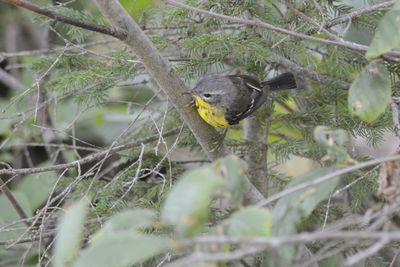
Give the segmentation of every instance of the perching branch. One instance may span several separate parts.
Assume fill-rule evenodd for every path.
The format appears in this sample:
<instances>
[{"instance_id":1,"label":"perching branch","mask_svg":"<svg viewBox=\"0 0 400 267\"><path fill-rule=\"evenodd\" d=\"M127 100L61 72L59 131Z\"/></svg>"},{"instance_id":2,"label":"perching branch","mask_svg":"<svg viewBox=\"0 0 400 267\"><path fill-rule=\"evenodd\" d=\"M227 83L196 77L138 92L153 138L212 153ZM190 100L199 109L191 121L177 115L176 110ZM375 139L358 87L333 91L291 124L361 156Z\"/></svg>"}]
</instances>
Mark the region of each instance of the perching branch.
<instances>
[{"instance_id":1,"label":"perching branch","mask_svg":"<svg viewBox=\"0 0 400 267\"><path fill-rule=\"evenodd\" d=\"M201 146L210 159L215 159L223 155L223 149L215 150L215 141L219 139L219 134L212 127L207 124L200 118L195 110L191 105L191 97L187 94L188 90L183 83L168 61L164 59L154 45L144 33L139 26L125 10L117 0L112 1L98 0L96 2L102 12L115 27L122 29L127 32L126 38L122 39L135 53L146 69L149 74L157 83L160 88L164 91L171 102L195 136Z\"/></svg>"},{"instance_id":2,"label":"perching branch","mask_svg":"<svg viewBox=\"0 0 400 267\"><path fill-rule=\"evenodd\" d=\"M117 0L110 1L108 0L97 0L96 2L102 12L110 21L115 27L123 29L127 32L127 37L123 41L134 51L136 55L143 64L149 74L157 83L167 96L186 124L190 129L203 149L208 158L212 160L219 158L225 154L225 149L223 145L218 149L215 150L216 142L220 141L220 135L216 130L201 119L193 107L191 97L187 94L188 90L168 61L162 56L139 26L125 10ZM246 201L254 203L263 199L262 195L246 178Z\"/></svg>"},{"instance_id":3,"label":"perching branch","mask_svg":"<svg viewBox=\"0 0 400 267\"><path fill-rule=\"evenodd\" d=\"M112 36L119 39L124 39L126 36L126 32L120 29L112 28L106 26L89 23L56 13L46 8L44 8L24 0L2 0L8 3L27 9L36 13L40 14L58 21L92 31L101 33Z\"/></svg>"}]
</instances>

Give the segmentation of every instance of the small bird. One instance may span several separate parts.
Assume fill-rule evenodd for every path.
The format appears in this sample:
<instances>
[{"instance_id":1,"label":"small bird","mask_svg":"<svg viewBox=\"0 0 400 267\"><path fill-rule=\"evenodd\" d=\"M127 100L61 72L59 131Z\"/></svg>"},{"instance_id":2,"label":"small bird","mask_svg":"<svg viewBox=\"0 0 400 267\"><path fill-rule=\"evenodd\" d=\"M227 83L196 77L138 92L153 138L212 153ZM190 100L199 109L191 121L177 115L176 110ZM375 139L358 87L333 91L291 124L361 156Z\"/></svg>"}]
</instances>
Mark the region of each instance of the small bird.
<instances>
[{"instance_id":1,"label":"small bird","mask_svg":"<svg viewBox=\"0 0 400 267\"><path fill-rule=\"evenodd\" d=\"M256 111L268 98L270 92L297 88L296 81L292 73L284 73L270 80L259 82L256 78L246 75L209 75L201 78L194 88L191 93L194 100L197 111L203 120L215 128L226 128L232 125L238 124L241 120L247 117Z\"/></svg>"}]
</instances>

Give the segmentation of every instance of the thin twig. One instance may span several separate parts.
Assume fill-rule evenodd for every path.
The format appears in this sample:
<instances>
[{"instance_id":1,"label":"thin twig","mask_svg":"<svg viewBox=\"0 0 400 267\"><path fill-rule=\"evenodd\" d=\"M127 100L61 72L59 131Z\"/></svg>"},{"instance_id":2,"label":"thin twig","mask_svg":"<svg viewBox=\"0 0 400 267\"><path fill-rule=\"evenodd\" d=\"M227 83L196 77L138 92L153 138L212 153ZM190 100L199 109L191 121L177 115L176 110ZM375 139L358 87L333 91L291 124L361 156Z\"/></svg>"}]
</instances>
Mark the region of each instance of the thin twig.
<instances>
[{"instance_id":1,"label":"thin twig","mask_svg":"<svg viewBox=\"0 0 400 267\"><path fill-rule=\"evenodd\" d=\"M380 241L372 245L366 249L358 253L347 258L344 264L346 266L352 266L369 257L375 254L385 246L389 241L388 239L384 238L383 237Z\"/></svg>"},{"instance_id":2,"label":"thin twig","mask_svg":"<svg viewBox=\"0 0 400 267\"><path fill-rule=\"evenodd\" d=\"M310 187L315 186L327 181L344 174L360 169L378 164L389 161L400 160L400 155L395 155L397 156L392 156L379 158L363 162L347 167L334 171L328 174L314 180L297 185L286 189L258 203L257 206L264 206L269 204L283 197L303 189Z\"/></svg>"},{"instance_id":3,"label":"thin twig","mask_svg":"<svg viewBox=\"0 0 400 267\"><path fill-rule=\"evenodd\" d=\"M395 4L399 0L393 0L389 1L373 5L364 7L353 11L347 14L338 17L332 20L325 25L325 27L330 28L334 26L339 24L344 23L354 18L356 18L368 13L375 12L375 11L388 8Z\"/></svg>"},{"instance_id":4,"label":"thin twig","mask_svg":"<svg viewBox=\"0 0 400 267\"><path fill-rule=\"evenodd\" d=\"M293 13L302 18L311 24L319 31L321 31L327 35L330 39L335 40L340 40L340 38L335 35L327 30L323 27L323 22L322 24L315 21L311 18L306 15L302 12L295 8L289 1L290 0L285 0L285 4Z\"/></svg>"},{"instance_id":5,"label":"thin twig","mask_svg":"<svg viewBox=\"0 0 400 267\"><path fill-rule=\"evenodd\" d=\"M0 169L0 175L28 174L46 172L52 171L61 170L72 168L97 160L103 157L108 154L110 155L125 150L135 147L139 146L143 143L147 143L157 141L159 137L158 134L150 137L134 142L118 146L116 146L111 149L104 150L90 155L76 161L64 164L59 164L46 167L29 168L13 169ZM175 129L165 132L163 136L170 136L179 133L179 128L175 128Z\"/></svg>"},{"instance_id":6,"label":"thin twig","mask_svg":"<svg viewBox=\"0 0 400 267\"><path fill-rule=\"evenodd\" d=\"M194 262L216 262L238 260L250 255L266 250L270 250L280 248L283 246L290 245L309 243L317 241L336 240L350 241L359 240L383 240L386 242L396 241L400 240L400 231L371 232L365 231L338 231L334 232L304 232L299 234L283 237L272 237L266 238L258 237L254 238L246 237L218 236L202 236L191 239L181 241L179 246L183 247L199 245L213 245L222 244L239 245L242 247L231 252L224 252L210 253L196 252L186 257L177 260L167 265L169 267L176 267L187 266Z\"/></svg>"}]
</instances>

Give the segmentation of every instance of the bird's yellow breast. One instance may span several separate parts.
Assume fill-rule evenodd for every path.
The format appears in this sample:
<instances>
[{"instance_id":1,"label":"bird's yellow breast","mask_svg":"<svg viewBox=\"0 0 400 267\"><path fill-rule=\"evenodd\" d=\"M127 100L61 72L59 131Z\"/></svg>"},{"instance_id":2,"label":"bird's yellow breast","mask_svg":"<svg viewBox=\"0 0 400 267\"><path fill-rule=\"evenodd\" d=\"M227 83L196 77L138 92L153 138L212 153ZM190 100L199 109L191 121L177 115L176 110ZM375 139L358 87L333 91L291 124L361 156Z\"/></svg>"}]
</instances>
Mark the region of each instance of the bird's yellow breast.
<instances>
[{"instance_id":1,"label":"bird's yellow breast","mask_svg":"<svg viewBox=\"0 0 400 267\"><path fill-rule=\"evenodd\" d=\"M194 99L196 108L198 113L202 119L212 126L218 128L225 128L229 127L229 124L224 115L223 112L216 107L207 102L206 102L198 96L194 95L193 97Z\"/></svg>"}]
</instances>

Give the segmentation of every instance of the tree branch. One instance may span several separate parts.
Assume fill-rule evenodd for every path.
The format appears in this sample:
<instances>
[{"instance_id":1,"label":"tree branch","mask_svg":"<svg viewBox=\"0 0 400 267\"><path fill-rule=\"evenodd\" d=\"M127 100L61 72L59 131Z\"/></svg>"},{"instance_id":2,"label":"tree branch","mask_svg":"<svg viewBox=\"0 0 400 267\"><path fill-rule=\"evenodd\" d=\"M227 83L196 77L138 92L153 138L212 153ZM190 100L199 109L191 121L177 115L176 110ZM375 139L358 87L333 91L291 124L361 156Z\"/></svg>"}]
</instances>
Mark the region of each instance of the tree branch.
<instances>
[{"instance_id":1,"label":"tree branch","mask_svg":"<svg viewBox=\"0 0 400 267\"><path fill-rule=\"evenodd\" d=\"M218 252L214 253L196 252L184 258L179 259L167 265L169 267L176 267L187 266L195 262L218 262L236 260L252 255L265 250L277 249L287 245L301 244L310 243L318 241L335 240L351 241L356 240L383 240L386 242L396 241L400 240L400 231L371 232L365 231L336 231L332 232L305 232L285 237L270 237L266 238L258 237L251 238L243 237L219 236L203 236L181 241L179 245L181 247L186 247L196 245L212 245L212 246L225 244L236 245L241 247L230 252Z\"/></svg>"},{"instance_id":2,"label":"tree branch","mask_svg":"<svg viewBox=\"0 0 400 267\"><path fill-rule=\"evenodd\" d=\"M11 89L19 91L23 91L25 89L23 85L13 76L4 70L0 68L0 81L10 88Z\"/></svg>"},{"instance_id":3,"label":"tree branch","mask_svg":"<svg viewBox=\"0 0 400 267\"><path fill-rule=\"evenodd\" d=\"M311 18L306 15L302 12L297 9L291 4L289 0L285 0L285 4L293 13L307 21L311 24L319 31L321 31L327 35L330 39L335 40L341 40L337 36L325 29L324 26L315 21Z\"/></svg>"},{"instance_id":4,"label":"tree branch","mask_svg":"<svg viewBox=\"0 0 400 267\"><path fill-rule=\"evenodd\" d=\"M58 21L92 31L101 33L112 36L121 40L126 38L126 32L120 29L115 28L111 28L106 26L94 24L82 21L66 16L56 13L46 8L43 8L28 1L22 0L3 0L3 1L29 10L36 13L40 14Z\"/></svg>"},{"instance_id":5,"label":"tree branch","mask_svg":"<svg viewBox=\"0 0 400 267\"><path fill-rule=\"evenodd\" d=\"M199 116L191 104L192 98L187 94L188 90L178 76L168 61L164 59L152 43L137 24L121 5L118 1L97 0L96 2L102 12L110 21L114 26L122 29L127 32L127 38L123 41L132 49L143 64L150 75L156 81L158 85L166 94L171 102L195 136L197 140L202 147L204 151L210 159L216 159L224 154L224 149L212 150L215 146L214 142L220 137L216 130L204 122Z\"/></svg>"},{"instance_id":6,"label":"tree branch","mask_svg":"<svg viewBox=\"0 0 400 267\"><path fill-rule=\"evenodd\" d=\"M338 17L332 20L324 26L328 28L330 28L334 26L348 21L354 18L359 17L365 14L369 13L382 9L388 8L395 4L399 0L392 0L390 1L389 1L373 5L364 7L353 11L347 14Z\"/></svg>"}]
</instances>

